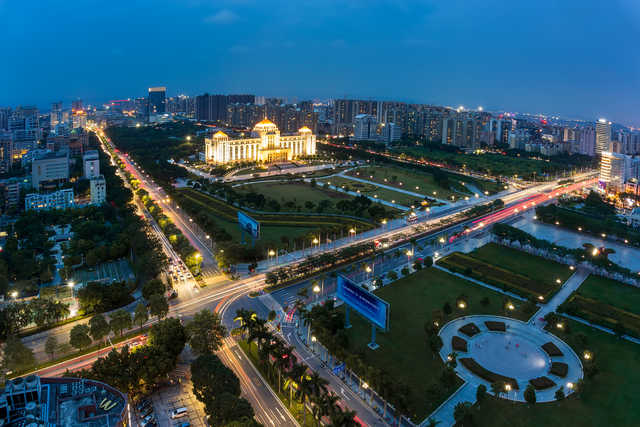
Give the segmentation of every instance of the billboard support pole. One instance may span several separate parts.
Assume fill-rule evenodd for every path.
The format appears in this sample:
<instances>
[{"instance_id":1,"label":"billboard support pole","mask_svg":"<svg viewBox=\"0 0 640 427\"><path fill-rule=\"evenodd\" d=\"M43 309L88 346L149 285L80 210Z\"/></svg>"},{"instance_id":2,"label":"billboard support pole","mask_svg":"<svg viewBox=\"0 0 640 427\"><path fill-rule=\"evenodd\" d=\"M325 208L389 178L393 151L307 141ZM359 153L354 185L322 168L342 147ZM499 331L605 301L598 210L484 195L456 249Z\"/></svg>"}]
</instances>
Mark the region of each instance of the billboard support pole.
<instances>
[{"instance_id":1,"label":"billboard support pole","mask_svg":"<svg viewBox=\"0 0 640 427\"><path fill-rule=\"evenodd\" d=\"M370 344L367 346L373 350L377 349L380 346L375 342L376 334L376 328L375 324L372 323L372 339Z\"/></svg>"},{"instance_id":2,"label":"billboard support pole","mask_svg":"<svg viewBox=\"0 0 640 427\"><path fill-rule=\"evenodd\" d=\"M244 237L245 233L243 229L241 235L242 235L242 239L241 244L244 245L245 245L245 242Z\"/></svg>"},{"instance_id":3,"label":"billboard support pole","mask_svg":"<svg viewBox=\"0 0 640 427\"><path fill-rule=\"evenodd\" d=\"M346 314L345 329L348 329L352 327L352 325L350 325L349 318L349 307L346 303L345 305L346 309Z\"/></svg>"}]
</instances>

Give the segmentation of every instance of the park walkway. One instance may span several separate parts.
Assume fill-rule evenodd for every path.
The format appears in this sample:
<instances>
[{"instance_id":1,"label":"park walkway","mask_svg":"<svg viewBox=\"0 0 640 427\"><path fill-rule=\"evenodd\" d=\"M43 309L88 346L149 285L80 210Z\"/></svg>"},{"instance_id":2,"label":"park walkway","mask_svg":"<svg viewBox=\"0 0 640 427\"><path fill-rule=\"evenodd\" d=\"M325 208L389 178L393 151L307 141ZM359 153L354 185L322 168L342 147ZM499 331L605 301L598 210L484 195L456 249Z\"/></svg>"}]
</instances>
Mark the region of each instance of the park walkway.
<instances>
[{"instance_id":1,"label":"park walkway","mask_svg":"<svg viewBox=\"0 0 640 427\"><path fill-rule=\"evenodd\" d=\"M360 178L344 174L348 171L346 171L339 174L340 175L345 177L345 178L369 184L373 184L379 187L402 193L423 199L424 197L428 197L446 205L450 203L446 200L441 199L430 196L426 196L423 194L414 192L384 184L379 183L370 181ZM447 206L442 206L441 208L445 208Z\"/></svg>"}]
</instances>

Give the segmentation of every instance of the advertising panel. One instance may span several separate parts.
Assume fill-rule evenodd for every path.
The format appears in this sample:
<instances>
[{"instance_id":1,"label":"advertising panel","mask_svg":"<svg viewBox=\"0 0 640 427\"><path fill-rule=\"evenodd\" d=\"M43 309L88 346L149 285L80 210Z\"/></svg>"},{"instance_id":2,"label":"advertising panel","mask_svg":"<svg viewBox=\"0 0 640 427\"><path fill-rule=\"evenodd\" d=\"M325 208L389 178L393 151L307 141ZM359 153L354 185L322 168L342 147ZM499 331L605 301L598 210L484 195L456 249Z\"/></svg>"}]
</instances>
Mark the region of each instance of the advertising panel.
<instances>
[{"instance_id":1,"label":"advertising panel","mask_svg":"<svg viewBox=\"0 0 640 427\"><path fill-rule=\"evenodd\" d=\"M241 211L238 211L238 227L251 235L254 239L259 240L260 238L260 223Z\"/></svg>"},{"instance_id":2,"label":"advertising panel","mask_svg":"<svg viewBox=\"0 0 640 427\"><path fill-rule=\"evenodd\" d=\"M387 330L389 326L389 304L370 292L358 286L354 283L343 276L339 276L337 283L337 295L343 302L380 328Z\"/></svg>"}]
</instances>

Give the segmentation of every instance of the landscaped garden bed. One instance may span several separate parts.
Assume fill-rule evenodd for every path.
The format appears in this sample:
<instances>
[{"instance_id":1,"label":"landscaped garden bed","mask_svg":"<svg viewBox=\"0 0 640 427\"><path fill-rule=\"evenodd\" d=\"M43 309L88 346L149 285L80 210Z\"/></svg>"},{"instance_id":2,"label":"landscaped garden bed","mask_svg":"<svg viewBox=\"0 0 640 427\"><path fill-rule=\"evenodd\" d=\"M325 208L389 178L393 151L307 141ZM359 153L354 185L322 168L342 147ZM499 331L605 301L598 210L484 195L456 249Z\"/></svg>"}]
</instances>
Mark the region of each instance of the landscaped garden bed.
<instances>
[{"instance_id":1,"label":"landscaped garden bed","mask_svg":"<svg viewBox=\"0 0 640 427\"><path fill-rule=\"evenodd\" d=\"M602 325L611 328L619 321L623 323L628 333L635 336L640 335L640 316L616 307L607 303L603 302L577 294L574 294L568 301L577 304L579 309L578 316L587 319L591 319L597 316L602 318ZM638 290L629 286L629 293Z\"/></svg>"},{"instance_id":2,"label":"landscaped garden bed","mask_svg":"<svg viewBox=\"0 0 640 427\"><path fill-rule=\"evenodd\" d=\"M545 344L541 346L541 347L549 357L560 357L564 356L564 355L560 349L553 343L549 342Z\"/></svg>"},{"instance_id":3,"label":"landscaped garden bed","mask_svg":"<svg viewBox=\"0 0 640 427\"><path fill-rule=\"evenodd\" d=\"M462 338L457 336L453 336L452 339L452 347L455 351L466 352L468 351L467 346L467 341Z\"/></svg>"},{"instance_id":4,"label":"landscaped garden bed","mask_svg":"<svg viewBox=\"0 0 640 427\"><path fill-rule=\"evenodd\" d=\"M568 372L568 364L560 362L553 362L551 367L550 374L557 376L561 378L565 378Z\"/></svg>"},{"instance_id":5,"label":"landscaped garden bed","mask_svg":"<svg viewBox=\"0 0 640 427\"><path fill-rule=\"evenodd\" d=\"M533 385L536 390L545 390L553 387L556 386L556 383L550 379L546 377L541 377L535 379L529 380L529 384Z\"/></svg>"},{"instance_id":6,"label":"landscaped garden bed","mask_svg":"<svg viewBox=\"0 0 640 427\"><path fill-rule=\"evenodd\" d=\"M490 331L497 332L506 332L506 326L504 322L490 321L485 321L484 323Z\"/></svg>"},{"instance_id":7,"label":"landscaped garden bed","mask_svg":"<svg viewBox=\"0 0 640 427\"><path fill-rule=\"evenodd\" d=\"M512 390L519 390L517 382L515 379L497 374L487 370L479 364L472 358L462 358L458 359L461 364L475 375L491 383L498 381L504 381L505 385L510 385Z\"/></svg>"},{"instance_id":8,"label":"landscaped garden bed","mask_svg":"<svg viewBox=\"0 0 640 427\"><path fill-rule=\"evenodd\" d=\"M473 337L475 335L480 333L480 331L478 327L473 323L469 323L459 328L458 331L465 335L469 337Z\"/></svg>"}]
</instances>

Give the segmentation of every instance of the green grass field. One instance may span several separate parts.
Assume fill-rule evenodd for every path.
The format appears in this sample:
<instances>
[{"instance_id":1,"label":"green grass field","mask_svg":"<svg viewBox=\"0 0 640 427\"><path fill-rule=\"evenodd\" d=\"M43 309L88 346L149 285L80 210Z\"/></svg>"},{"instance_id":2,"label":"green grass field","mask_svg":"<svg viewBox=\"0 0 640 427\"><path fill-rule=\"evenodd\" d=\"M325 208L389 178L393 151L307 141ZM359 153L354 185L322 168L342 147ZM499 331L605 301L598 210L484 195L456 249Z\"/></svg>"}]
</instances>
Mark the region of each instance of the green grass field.
<instances>
[{"instance_id":1,"label":"green grass field","mask_svg":"<svg viewBox=\"0 0 640 427\"><path fill-rule=\"evenodd\" d=\"M490 243L478 249L476 252L471 252L466 255L472 258L499 266L500 267L545 283L552 284L557 284L556 280L560 279L563 283L571 277L575 271L570 269L568 265L561 264L547 259L494 243Z\"/></svg>"},{"instance_id":2,"label":"green grass field","mask_svg":"<svg viewBox=\"0 0 640 427\"><path fill-rule=\"evenodd\" d=\"M434 309L441 309L446 301L455 306L457 296L462 293L467 294L469 305L465 314L482 314L482 308L479 303L484 297L488 297L491 303L485 314L504 315L501 306L502 294L482 287L476 284L435 268L430 268L413 274L375 292L381 298L390 304L390 331L383 333L378 331L376 340L380 347L374 351L366 347L371 337L371 325L351 311L350 323L354 326L347 331L351 348L362 345L366 350L366 364L377 367L387 372L392 380L404 380L411 386L414 398L408 416L415 422L420 422L440 404L434 404L430 408L425 395L425 386L433 378L438 379L445 366L439 355L435 355L428 347L424 324L431 321L431 314ZM463 383L459 380L458 385L447 392L442 388L441 403ZM449 316L449 320L460 317L460 313L456 310ZM513 317L524 320L520 311L515 309Z\"/></svg>"},{"instance_id":3,"label":"green grass field","mask_svg":"<svg viewBox=\"0 0 640 427\"><path fill-rule=\"evenodd\" d=\"M362 194L390 202L393 202L403 206L409 207L418 203L418 204L423 200L418 197L397 191L379 187L377 189L365 192L361 190ZM318 180L318 183L323 185L326 183L330 184L332 188L341 183L347 183L353 190L358 188L352 186L355 184L371 185L349 179L343 176L339 177L332 177Z\"/></svg>"},{"instance_id":4,"label":"green grass field","mask_svg":"<svg viewBox=\"0 0 640 427\"><path fill-rule=\"evenodd\" d=\"M493 396L487 396L479 412L476 406L473 412L473 425L477 427L527 427L534 426L557 427L608 426L640 426L640 406L637 402L640 391L640 370L636 369L640 362L640 346L625 340L618 340L612 335L592 328L573 320L572 325L572 333L583 332L588 336L591 351L596 355L596 362L600 369L600 373L586 388L579 398L574 394L567 400L560 403L560 407L555 403L534 404L529 410L524 403L507 402L503 399L496 400ZM568 337L564 340L576 350L572 337ZM556 328L551 328L550 332L555 333Z\"/></svg>"},{"instance_id":5,"label":"green grass field","mask_svg":"<svg viewBox=\"0 0 640 427\"><path fill-rule=\"evenodd\" d=\"M498 174L512 177L516 175L521 176L526 173L539 172L546 166L557 167L562 166L554 163L488 153L482 154L469 154L447 153L440 151L432 150L425 148L400 148L391 151L396 154L406 153L416 157L447 165L451 165L461 167L464 165L473 170L484 172L490 170L492 175Z\"/></svg>"},{"instance_id":6,"label":"green grass field","mask_svg":"<svg viewBox=\"0 0 640 427\"><path fill-rule=\"evenodd\" d=\"M404 169L392 167L361 167L356 170L348 172L347 176L351 175L377 184L382 184L401 189L421 194L430 198L436 197L441 199L446 198L450 200L453 196L457 199L467 197L471 192L459 183L452 183L459 191L448 190L444 189L435 183L431 175L418 172L411 172ZM391 180L395 175L396 181Z\"/></svg>"},{"instance_id":7,"label":"green grass field","mask_svg":"<svg viewBox=\"0 0 640 427\"><path fill-rule=\"evenodd\" d=\"M634 286L611 279L596 275L590 274L580 286L577 290L579 294L636 314L640 314L640 290Z\"/></svg>"}]
</instances>

